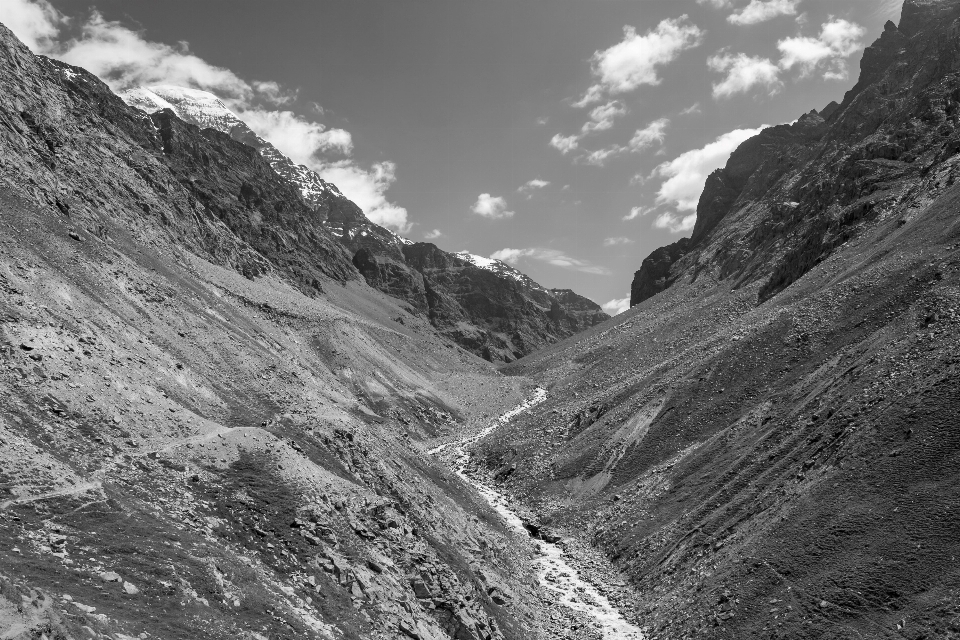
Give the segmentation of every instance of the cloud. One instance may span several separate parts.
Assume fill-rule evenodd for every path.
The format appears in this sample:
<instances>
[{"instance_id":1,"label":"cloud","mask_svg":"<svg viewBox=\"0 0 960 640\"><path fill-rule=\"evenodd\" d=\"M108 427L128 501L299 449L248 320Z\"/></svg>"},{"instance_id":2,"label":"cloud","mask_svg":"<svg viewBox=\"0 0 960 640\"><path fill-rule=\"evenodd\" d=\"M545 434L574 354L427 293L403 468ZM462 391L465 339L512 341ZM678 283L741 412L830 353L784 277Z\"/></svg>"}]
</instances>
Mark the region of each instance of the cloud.
<instances>
[{"instance_id":1,"label":"cloud","mask_svg":"<svg viewBox=\"0 0 960 640\"><path fill-rule=\"evenodd\" d=\"M60 39L61 29L69 21L45 0L1 0L0 20L35 51L84 68L103 79L115 91L150 85L171 85L206 91L214 94L255 131L296 162L306 165L334 184L361 208L373 222L404 232L410 228L405 209L388 201L385 193L396 180L396 166L391 162L378 162L367 169L342 156L352 153L352 138L349 132L310 121L288 110L277 110L277 106L290 103L297 95L271 80L245 80L230 70L210 63L191 53L186 42L174 46L148 40L141 33L93 12L87 20L77 25L78 37Z\"/></svg>"},{"instance_id":2,"label":"cloud","mask_svg":"<svg viewBox=\"0 0 960 640\"><path fill-rule=\"evenodd\" d=\"M696 222L696 214L694 213L684 215L676 212L664 212L655 219L653 225L656 228L666 229L673 233L680 233L692 230Z\"/></svg>"},{"instance_id":3,"label":"cloud","mask_svg":"<svg viewBox=\"0 0 960 640\"><path fill-rule=\"evenodd\" d=\"M274 111L259 109L238 110L237 115L260 136L273 144L296 163L308 165L313 162L316 154L332 152L344 154L351 154L353 146L351 134L343 129L327 129L324 125L306 120L290 111Z\"/></svg>"},{"instance_id":4,"label":"cloud","mask_svg":"<svg viewBox=\"0 0 960 640\"><path fill-rule=\"evenodd\" d=\"M731 4L731 0L697 0L697 3L701 5L707 5L719 9L728 8Z\"/></svg>"},{"instance_id":5,"label":"cloud","mask_svg":"<svg viewBox=\"0 0 960 640\"><path fill-rule=\"evenodd\" d=\"M699 102L692 105L682 110L679 114L681 116L692 115L701 113L702 111L700 103Z\"/></svg>"},{"instance_id":6,"label":"cloud","mask_svg":"<svg viewBox=\"0 0 960 640\"><path fill-rule=\"evenodd\" d=\"M632 208L628 214L623 217L623 221L629 221L644 216L653 211L653 207L644 207L638 206Z\"/></svg>"},{"instance_id":7,"label":"cloud","mask_svg":"<svg viewBox=\"0 0 960 640\"><path fill-rule=\"evenodd\" d=\"M396 165L392 162L387 161L376 163L368 170L361 168L347 159L338 162L318 163L313 167L323 179L333 183L351 200L360 207L372 222L396 230L400 233L408 233L412 225L408 222L406 209L388 201L385 193L396 180Z\"/></svg>"},{"instance_id":8,"label":"cloud","mask_svg":"<svg viewBox=\"0 0 960 640\"><path fill-rule=\"evenodd\" d=\"M431 240L439 238L444 235L439 229L434 229L430 231L423 235L427 240Z\"/></svg>"},{"instance_id":9,"label":"cloud","mask_svg":"<svg viewBox=\"0 0 960 640\"><path fill-rule=\"evenodd\" d=\"M742 53L736 54L722 53L708 58L708 66L714 71L727 74L723 80L713 85L713 94L714 98L728 97L738 93L746 92L757 86L765 87L771 94L777 92L782 84L779 79L780 68L768 59L759 57L752 57Z\"/></svg>"},{"instance_id":10,"label":"cloud","mask_svg":"<svg viewBox=\"0 0 960 640\"><path fill-rule=\"evenodd\" d=\"M95 11L88 21L81 25L81 36L56 45L48 53L71 64L85 68L107 82L115 91L155 84L168 84L205 90L214 93L235 107L237 101L245 105L256 98L272 102L277 93L275 83L249 83L229 70L209 63L190 52L187 44L182 42L175 47L165 44L146 40L141 34L113 21L108 21Z\"/></svg>"},{"instance_id":11,"label":"cloud","mask_svg":"<svg viewBox=\"0 0 960 640\"><path fill-rule=\"evenodd\" d=\"M28 47L35 52L41 53L49 51L60 30L60 26L65 22L64 17L46 0L4 0L0 5L0 22L9 28Z\"/></svg>"},{"instance_id":12,"label":"cloud","mask_svg":"<svg viewBox=\"0 0 960 640\"><path fill-rule=\"evenodd\" d=\"M549 121L549 117L539 117L535 120L536 124L541 126L546 125Z\"/></svg>"},{"instance_id":13,"label":"cloud","mask_svg":"<svg viewBox=\"0 0 960 640\"><path fill-rule=\"evenodd\" d=\"M532 179L520 187L519 187L518 191L522 193L529 192L535 190L543 189L551 184L551 182L540 179Z\"/></svg>"},{"instance_id":14,"label":"cloud","mask_svg":"<svg viewBox=\"0 0 960 640\"><path fill-rule=\"evenodd\" d=\"M602 305L602 309L612 316L618 315L630 309L630 297L628 296L624 298L612 300Z\"/></svg>"},{"instance_id":15,"label":"cloud","mask_svg":"<svg viewBox=\"0 0 960 640\"><path fill-rule=\"evenodd\" d=\"M472 206L472 211L480 216L492 219L501 219L511 217L515 215L513 211L507 210L507 205L504 198L492 196L488 193L484 193L479 196L477 202Z\"/></svg>"},{"instance_id":16,"label":"cloud","mask_svg":"<svg viewBox=\"0 0 960 640\"><path fill-rule=\"evenodd\" d=\"M589 165L598 166L602 166L610 159L624 152L626 148L618 145L613 146L596 150L578 159Z\"/></svg>"},{"instance_id":17,"label":"cloud","mask_svg":"<svg viewBox=\"0 0 960 640\"><path fill-rule=\"evenodd\" d=\"M633 244L635 242L631 239L626 237L607 237L603 242L603 247L609 247L629 244Z\"/></svg>"},{"instance_id":18,"label":"cloud","mask_svg":"<svg viewBox=\"0 0 960 640\"><path fill-rule=\"evenodd\" d=\"M666 128L670 123L669 119L662 118L650 123L647 127L637 130L627 145L614 145L594 151L577 159L589 165L602 166L610 159L626 153L637 153L654 144L663 142Z\"/></svg>"},{"instance_id":19,"label":"cloud","mask_svg":"<svg viewBox=\"0 0 960 640\"><path fill-rule=\"evenodd\" d=\"M702 148L685 152L673 160L660 164L653 172L653 176L664 178L657 195L657 205L670 204L679 211L695 211L707 177L713 171L724 166L732 153L742 142L758 134L763 127L755 129L739 129L724 134ZM655 226L663 228L675 228L670 226L671 214L662 214L655 222Z\"/></svg>"},{"instance_id":20,"label":"cloud","mask_svg":"<svg viewBox=\"0 0 960 640\"><path fill-rule=\"evenodd\" d=\"M670 123L670 119L662 118L651 122L647 127L637 130L629 143L630 150L634 152L638 152L656 143L662 143L665 137L665 132L666 128Z\"/></svg>"},{"instance_id":21,"label":"cloud","mask_svg":"<svg viewBox=\"0 0 960 640\"><path fill-rule=\"evenodd\" d=\"M751 25L761 23L783 15L796 15L798 6L802 0L752 0L749 4L739 11L728 16L727 21L736 25Z\"/></svg>"},{"instance_id":22,"label":"cloud","mask_svg":"<svg viewBox=\"0 0 960 640\"><path fill-rule=\"evenodd\" d=\"M834 19L822 25L820 34L817 38L801 36L782 39L777 44L781 59L776 64L768 58L752 57L742 53L734 54L722 51L708 59L708 66L714 71L725 74L724 79L713 85L713 94L715 98L729 97L739 93L745 93L756 87L763 87L772 94L778 92L782 84L780 77L783 72L798 69L800 79L819 71L826 80L842 80L847 78L846 59L862 48L862 39L866 32L862 26L842 19Z\"/></svg>"},{"instance_id":23,"label":"cloud","mask_svg":"<svg viewBox=\"0 0 960 640\"><path fill-rule=\"evenodd\" d=\"M657 73L658 68L673 61L685 50L698 46L701 42L703 33L700 28L689 22L687 15L674 19L662 20L655 29L639 36L633 26L625 26L623 40L610 48L595 52L592 58L592 74L597 80L574 106L583 107L598 102L606 95L613 95L631 92L643 85L657 85L661 81Z\"/></svg>"},{"instance_id":24,"label":"cloud","mask_svg":"<svg viewBox=\"0 0 960 640\"><path fill-rule=\"evenodd\" d=\"M862 26L842 19L837 19L823 24L818 38L806 37L796 37L783 39L777 44L781 54L780 67L786 70L798 67L801 73L801 77L808 76L819 69L823 69L823 78L841 80L847 77L845 59L859 50L862 46L861 40L866 32Z\"/></svg>"},{"instance_id":25,"label":"cloud","mask_svg":"<svg viewBox=\"0 0 960 640\"><path fill-rule=\"evenodd\" d=\"M550 145L559 150L563 154L565 155L578 148L579 144L579 136L575 135L569 136L563 136L560 134L556 134L550 141Z\"/></svg>"},{"instance_id":26,"label":"cloud","mask_svg":"<svg viewBox=\"0 0 960 640\"><path fill-rule=\"evenodd\" d=\"M594 265L586 261L571 257L558 250L541 248L530 248L520 249L504 248L491 254L490 258L514 265L523 259L529 258L540 261L562 268L598 275L608 275L612 273L606 268Z\"/></svg>"},{"instance_id":27,"label":"cloud","mask_svg":"<svg viewBox=\"0 0 960 640\"><path fill-rule=\"evenodd\" d=\"M619 101L614 100L603 105L595 107L590 114L591 120L584 124L582 128L582 133L585 134L596 131L602 131L610 129L613 125L616 118L626 114L628 109Z\"/></svg>"}]
</instances>

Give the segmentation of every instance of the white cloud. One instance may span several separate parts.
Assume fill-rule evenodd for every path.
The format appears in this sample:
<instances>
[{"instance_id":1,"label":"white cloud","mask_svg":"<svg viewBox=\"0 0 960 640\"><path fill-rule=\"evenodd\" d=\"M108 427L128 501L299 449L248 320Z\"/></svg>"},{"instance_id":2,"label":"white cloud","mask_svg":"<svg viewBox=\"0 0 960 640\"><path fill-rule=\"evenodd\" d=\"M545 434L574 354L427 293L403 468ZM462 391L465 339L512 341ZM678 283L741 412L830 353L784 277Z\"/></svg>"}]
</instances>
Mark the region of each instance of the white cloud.
<instances>
[{"instance_id":1,"label":"white cloud","mask_svg":"<svg viewBox=\"0 0 960 640\"><path fill-rule=\"evenodd\" d=\"M507 210L507 205L504 198L492 196L488 193L484 193L479 196L477 202L472 206L472 211L480 216L492 219L499 219L511 217L515 215L513 211Z\"/></svg>"},{"instance_id":2,"label":"white cloud","mask_svg":"<svg viewBox=\"0 0 960 640\"><path fill-rule=\"evenodd\" d=\"M0 4L0 22L6 26L28 47L33 51L39 53L47 53L53 45L53 41L59 33L60 27L65 21L62 15L46 0L3 0Z\"/></svg>"},{"instance_id":3,"label":"white cloud","mask_svg":"<svg viewBox=\"0 0 960 640\"><path fill-rule=\"evenodd\" d=\"M643 35L638 35L634 27L625 25L623 41L605 50L595 52L592 59L592 72L597 81L574 106L582 107L601 101L603 94L616 95L630 92L643 85L657 85L661 81L657 74L657 68L673 61L685 50L698 46L701 42L703 33L699 27L690 23L687 15L674 19L663 20L655 29Z\"/></svg>"},{"instance_id":4,"label":"white cloud","mask_svg":"<svg viewBox=\"0 0 960 640\"><path fill-rule=\"evenodd\" d=\"M147 40L142 34L114 21L108 21L96 12L78 27L80 36L66 40L60 40L61 28L68 21L45 0L0 0L0 20L36 51L84 68L100 77L116 91L147 85L172 85L207 91L216 95L255 131L295 161L314 169L325 179L337 185L344 194L362 208L372 221L403 233L410 229L406 209L388 202L385 193L395 180L396 166L391 162L379 162L366 169L347 159L331 159L328 154L347 155L353 150L350 132L307 120L289 110L276 110L275 106L289 103L295 95L271 80L247 81L228 69L211 64L190 52L187 43L181 42L175 46Z\"/></svg>"},{"instance_id":5,"label":"white cloud","mask_svg":"<svg viewBox=\"0 0 960 640\"><path fill-rule=\"evenodd\" d=\"M696 222L696 213L683 215L676 212L664 212L655 219L653 225L656 228L666 229L673 233L680 233L692 230Z\"/></svg>"},{"instance_id":6,"label":"white cloud","mask_svg":"<svg viewBox=\"0 0 960 640\"><path fill-rule=\"evenodd\" d=\"M519 187L518 191L522 193L529 192L535 190L543 189L551 184L551 182L540 179L532 179L520 187Z\"/></svg>"},{"instance_id":7,"label":"white cloud","mask_svg":"<svg viewBox=\"0 0 960 640\"><path fill-rule=\"evenodd\" d=\"M656 143L662 143L666 128L670 123L669 119L662 118L653 122L643 129L637 130L627 145L614 145L596 150L578 158L578 160L590 165L602 166L610 159L626 153L638 153Z\"/></svg>"},{"instance_id":8,"label":"white cloud","mask_svg":"<svg viewBox=\"0 0 960 640\"><path fill-rule=\"evenodd\" d=\"M579 144L579 137L575 135L569 136L563 136L560 134L556 134L550 141L550 145L559 150L563 154L565 155L578 148Z\"/></svg>"},{"instance_id":9,"label":"white cloud","mask_svg":"<svg viewBox=\"0 0 960 640\"><path fill-rule=\"evenodd\" d=\"M727 19L731 24L742 25L751 25L761 23L783 15L796 15L798 6L801 0L752 0L749 4L738 12L731 14Z\"/></svg>"},{"instance_id":10,"label":"white cloud","mask_svg":"<svg viewBox=\"0 0 960 640\"><path fill-rule=\"evenodd\" d=\"M535 120L536 124L541 126L546 125L549 121L549 117L540 117Z\"/></svg>"},{"instance_id":11,"label":"white cloud","mask_svg":"<svg viewBox=\"0 0 960 640\"><path fill-rule=\"evenodd\" d=\"M627 148L617 145L600 149L591 152L585 156L578 158L578 160L590 165L597 166L602 166L610 159L619 155L624 152Z\"/></svg>"},{"instance_id":12,"label":"white cloud","mask_svg":"<svg viewBox=\"0 0 960 640\"><path fill-rule=\"evenodd\" d=\"M602 131L610 129L613 125L616 118L626 114L628 109L619 101L614 100L603 105L598 106L591 110L590 115L591 120L584 124L582 128L582 133L586 134L594 131Z\"/></svg>"},{"instance_id":13,"label":"white cloud","mask_svg":"<svg viewBox=\"0 0 960 640\"><path fill-rule=\"evenodd\" d=\"M324 125L306 120L290 111L275 111L260 109L251 109L245 110L237 109L237 115L260 136L273 144L286 155L299 164L310 165L317 154L331 152L350 154L353 147L351 134L343 129L327 129Z\"/></svg>"},{"instance_id":14,"label":"white cloud","mask_svg":"<svg viewBox=\"0 0 960 640\"><path fill-rule=\"evenodd\" d=\"M697 0L697 3L701 5L707 5L719 9L728 8L731 4L731 0Z\"/></svg>"},{"instance_id":15,"label":"white cloud","mask_svg":"<svg viewBox=\"0 0 960 640\"><path fill-rule=\"evenodd\" d=\"M656 143L662 143L665 137L665 132L666 128L670 123L670 119L662 118L651 122L647 127L637 130L629 143L630 150L634 152L638 152Z\"/></svg>"},{"instance_id":16,"label":"white cloud","mask_svg":"<svg viewBox=\"0 0 960 640\"><path fill-rule=\"evenodd\" d=\"M113 21L108 21L95 11L89 20L81 26L81 36L56 45L48 53L71 64L85 68L105 81L116 91L139 86L166 84L202 89L216 94L234 107L238 101L245 105L256 97L267 101L276 94L275 83L251 84L229 70L209 63L190 52L186 43L179 43L177 47L146 40L141 34Z\"/></svg>"},{"instance_id":17,"label":"white cloud","mask_svg":"<svg viewBox=\"0 0 960 640\"><path fill-rule=\"evenodd\" d=\"M707 177L713 171L724 166L732 153L741 143L759 133L763 127L755 129L739 129L727 133L701 148L685 152L673 160L661 164L654 170L653 175L665 179L658 192L657 205L670 204L680 211L695 211ZM663 214L655 225L665 227L669 214Z\"/></svg>"},{"instance_id":18,"label":"white cloud","mask_svg":"<svg viewBox=\"0 0 960 640\"><path fill-rule=\"evenodd\" d=\"M430 240L439 238L444 235L439 229L434 229L424 234L425 239Z\"/></svg>"},{"instance_id":19,"label":"white cloud","mask_svg":"<svg viewBox=\"0 0 960 640\"><path fill-rule=\"evenodd\" d=\"M396 165L388 161L376 163L368 171L348 160L318 164L313 167L323 179L333 183L351 200L360 207L372 222L405 233L409 231L412 225L408 222L406 209L388 201L385 193L396 179Z\"/></svg>"},{"instance_id":20,"label":"white cloud","mask_svg":"<svg viewBox=\"0 0 960 640\"><path fill-rule=\"evenodd\" d=\"M651 212L654 209L651 207L644 207L639 206L631 208L628 214L623 217L623 220L628 221L644 216Z\"/></svg>"},{"instance_id":21,"label":"white cloud","mask_svg":"<svg viewBox=\"0 0 960 640\"><path fill-rule=\"evenodd\" d=\"M609 247L629 244L633 244L635 242L631 239L626 237L609 237L603 240L603 247Z\"/></svg>"},{"instance_id":22,"label":"white cloud","mask_svg":"<svg viewBox=\"0 0 960 640\"><path fill-rule=\"evenodd\" d=\"M699 102L692 105L682 110L682 111L678 114L682 116L698 114L702 112L701 106Z\"/></svg>"},{"instance_id":23,"label":"white cloud","mask_svg":"<svg viewBox=\"0 0 960 640\"><path fill-rule=\"evenodd\" d=\"M780 77L783 72L799 68L800 78L806 77L819 70L826 80L841 80L847 77L846 59L862 48L862 39L866 32L862 26L842 19L834 19L822 25L820 34L817 38L801 36L786 38L779 41L780 60L776 64L768 58L749 56L743 53L734 54L722 51L708 59L708 66L714 71L725 74L724 78L713 86L714 98L721 98L747 92L756 87L762 87L772 94L778 92L782 85Z\"/></svg>"},{"instance_id":24,"label":"white cloud","mask_svg":"<svg viewBox=\"0 0 960 640\"><path fill-rule=\"evenodd\" d=\"M843 79L847 78L845 59L857 52L862 46L861 40L866 32L862 26L842 19L837 19L823 24L818 38L806 37L796 37L783 39L777 44L781 54L780 67L786 70L798 67L801 73L801 77L809 75L819 69L823 69L823 78L828 79Z\"/></svg>"},{"instance_id":25,"label":"white cloud","mask_svg":"<svg viewBox=\"0 0 960 640\"><path fill-rule=\"evenodd\" d=\"M630 297L628 296L624 298L612 300L602 305L602 309L612 316L618 315L630 309Z\"/></svg>"},{"instance_id":26,"label":"white cloud","mask_svg":"<svg viewBox=\"0 0 960 640\"><path fill-rule=\"evenodd\" d=\"M781 85L779 78L780 68L767 58L757 57L752 57L742 53L736 54L722 53L708 58L708 66L714 71L727 74L723 80L713 85L713 94L714 98L728 97L738 93L746 92L757 86L764 87L772 93L776 93Z\"/></svg>"},{"instance_id":27,"label":"white cloud","mask_svg":"<svg viewBox=\"0 0 960 640\"><path fill-rule=\"evenodd\" d=\"M515 266L521 259L530 258L563 268L588 273L600 275L609 275L610 271L606 268L594 265L586 261L571 257L558 250L541 248L530 248L520 249L504 248L489 255L491 259L499 260Z\"/></svg>"}]
</instances>

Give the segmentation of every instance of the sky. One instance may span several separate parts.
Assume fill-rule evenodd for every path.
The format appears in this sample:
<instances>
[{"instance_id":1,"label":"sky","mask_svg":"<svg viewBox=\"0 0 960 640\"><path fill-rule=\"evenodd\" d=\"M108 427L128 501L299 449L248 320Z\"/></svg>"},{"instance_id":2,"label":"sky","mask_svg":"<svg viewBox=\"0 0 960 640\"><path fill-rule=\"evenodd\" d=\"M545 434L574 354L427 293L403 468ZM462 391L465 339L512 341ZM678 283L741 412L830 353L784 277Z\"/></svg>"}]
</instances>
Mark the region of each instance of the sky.
<instances>
[{"instance_id":1,"label":"sky","mask_svg":"<svg viewBox=\"0 0 960 640\"><path fill-rule=\"evenodd\" d=\"M0 19L34 50L89 69L117 89L171 83L216 93L255 130L296 161L314 168L363 208L370 218L416 241L431 241L447 251L465 251L506 261L547 287L572 288L615 313L627 306L632 275L650 252L689 234L706 175L723 164L738 144L766 126L790 122L841 97L856 82L862 50L879 36L887 19L899 21L900 0L259 0L0 0Z\"/></svg>"}]
</instances>

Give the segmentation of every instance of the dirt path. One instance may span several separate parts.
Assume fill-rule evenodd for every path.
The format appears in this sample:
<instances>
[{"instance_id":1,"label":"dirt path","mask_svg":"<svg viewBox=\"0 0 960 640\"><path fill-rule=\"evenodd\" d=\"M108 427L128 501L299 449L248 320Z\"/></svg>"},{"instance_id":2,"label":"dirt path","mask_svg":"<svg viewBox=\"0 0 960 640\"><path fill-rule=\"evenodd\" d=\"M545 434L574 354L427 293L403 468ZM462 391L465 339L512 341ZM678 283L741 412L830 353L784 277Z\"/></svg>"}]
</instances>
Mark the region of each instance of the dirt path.
<instances>
[{"instance_id":1,"label":"dirt path","mask_svg":"<svg viewBox=\"0 0 960 640\"><path fill-rule=\"evenodd\" d=\"M26 504L43 500L62 497L103 489L102 479L117 467L120 460L116 458L91 474L91 480L84 481L70 486L34 495L16 498L0 502L0 512L18 504ZM135 458L148 456L154 454L167 452L193 444L201 444L235 431L248 430L261 431L260 429L248 427L226 427L218 426L210 432L182 439L154 448L141 450L128 455Z\"/></svg>"}]
</instances>

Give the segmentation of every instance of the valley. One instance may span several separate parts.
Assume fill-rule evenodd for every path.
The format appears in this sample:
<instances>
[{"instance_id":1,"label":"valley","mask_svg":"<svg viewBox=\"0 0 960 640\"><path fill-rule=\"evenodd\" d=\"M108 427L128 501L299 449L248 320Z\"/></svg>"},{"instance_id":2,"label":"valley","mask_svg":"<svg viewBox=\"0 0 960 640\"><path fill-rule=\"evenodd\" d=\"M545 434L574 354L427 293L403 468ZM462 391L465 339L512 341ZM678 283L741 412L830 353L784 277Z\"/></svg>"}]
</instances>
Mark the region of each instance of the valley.
<instances>
[{"instance_id":1,"label":"valley","mask_svg":"<svg viewBox=\"0 0 960 640\"><path fill-rule=\"evenodd\" d=\"M960 140L960 0L906 0L901 13L864 52L858 81L841 100L750 136L707 178L690 235L637 261L629 309L611 318L596 303L568 289L544 287L506 262L409 240L372 221L334 185L261 138L211 93L166 84L117 93L89 71L32 52L5 25L0 30L0 636L14 640L692 640L947 639L960 638Z\"/></svg>"}]
</instances>

